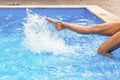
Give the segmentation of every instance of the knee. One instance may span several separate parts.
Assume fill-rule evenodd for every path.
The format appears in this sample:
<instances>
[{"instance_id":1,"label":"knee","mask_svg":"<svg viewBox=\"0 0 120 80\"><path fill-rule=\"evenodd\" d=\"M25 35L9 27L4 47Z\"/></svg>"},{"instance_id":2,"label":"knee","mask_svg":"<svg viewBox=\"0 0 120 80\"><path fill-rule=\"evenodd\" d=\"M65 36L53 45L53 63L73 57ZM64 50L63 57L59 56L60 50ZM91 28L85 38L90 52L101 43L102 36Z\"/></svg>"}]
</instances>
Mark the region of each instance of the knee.
<instances>
[{"instance_id":1,"label":"knee","mask_svg":"<svg viewBox=\"0 0 120 80\"><path fill-rule=\"evenodd\" d=\"M97 51L98 53L99 54L105 55L104 54L106 53L103 47L99 47Z\"/></svg>"},{"instance_id":2,"label":"knee","mask_svg":"<svg viewBox=\"0 0 120 80\"><path fill-rule=\"evenodd\" d=\"M105 48L101 47L99 47L97 51L98 53L98 54L110 57L112 57L112 54L111 53L106 51Z\"/></svg>"}]
</instances>

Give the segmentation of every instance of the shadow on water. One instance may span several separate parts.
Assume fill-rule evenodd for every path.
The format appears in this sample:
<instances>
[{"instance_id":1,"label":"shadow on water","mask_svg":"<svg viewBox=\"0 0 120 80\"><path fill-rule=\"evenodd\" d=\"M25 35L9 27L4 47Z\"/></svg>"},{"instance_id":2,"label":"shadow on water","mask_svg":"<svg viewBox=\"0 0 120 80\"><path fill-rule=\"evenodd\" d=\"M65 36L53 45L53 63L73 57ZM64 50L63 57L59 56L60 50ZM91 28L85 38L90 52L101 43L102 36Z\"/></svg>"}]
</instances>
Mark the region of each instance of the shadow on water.
<instances>
[{"instance_id":1,"label":"shadow on water","mask_svg":"<svg viewBox=\"0 0 120 80\"><path fill-rule=\"evenodd\" d=\"M108 57L110 56L105 56L105 57L115 61L120 62L120 57L119 57L112 55L113 56Z\"/></svg>"},{"instance_id":2,"label":"shadow on water","mask_svg":"<svg viewBox=\"0 0 120 80\"><path fill-rule=\"evenodd\" d=\"M115 61L120 62L120 57L112 56L111 59Z\"/></svg>"},{"instance_id":3,"label":"shadow on water","mask_svg":"<svg viewBox=\"0 0 120 80\"><path fill-rule=\"evenodd\" d=\"M116 61L120 62L120 48L118 46L118 48L113 51L112 50L112 55L114 55L110 58Z\"/></svg>"}]
</instances>

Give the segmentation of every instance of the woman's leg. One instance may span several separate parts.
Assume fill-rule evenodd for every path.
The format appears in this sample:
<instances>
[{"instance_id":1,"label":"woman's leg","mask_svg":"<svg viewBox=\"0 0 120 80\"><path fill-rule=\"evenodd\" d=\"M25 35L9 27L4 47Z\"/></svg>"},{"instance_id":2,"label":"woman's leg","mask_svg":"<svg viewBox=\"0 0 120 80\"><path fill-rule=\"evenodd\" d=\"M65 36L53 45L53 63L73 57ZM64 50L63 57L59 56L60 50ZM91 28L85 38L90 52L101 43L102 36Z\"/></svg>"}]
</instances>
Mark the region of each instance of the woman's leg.
<instances>
[{"instance_id":1,"label":"woman's leg","mask_svg":"<svg viewBox=\"0 0 120 80\"><path fill-rule=\"evenodd\" d=\"M120 22L112 22L114 23L109 23L97 24L93 26L91 26L93 30L93 33L104 35L111 35L109 36L113 35L119 31L120 31Z\"/></svg>"},{"instance_id":2,"label":"woman's leg","mask_svg":"<svg viewBox=\"0 0 120 80\"><path fill-rule=\"evenodd\" d=\"M50 18L46 18L48 21L54 23L57 30L61 30L65 28L69 29L82 34L88 34L92 33L104 35L111 35L112 37L102 44L98 49L98 53L103 54L101 55L111 56L111 51L114 50L120 46L120 22L107 23L94 25L92 26L85 26L73 24L68 23L57 20L52 19Z\"/></svg>"},{"instance_id":3,"label":"woman's leg","mask_svg":"<svg viewBox=\"0 0 120 80\"><path fill-rule=\"evenodd\" d=\"M65 28L69 29L82 34L88 34L92 33L106 35L112 35L119 31L120 31L120 22L107 23L99 24L91 26L85 26L73 24L68 23L57 20L52 19L50 18L46 18L46 20L48 20L50 22L54 23L57 30L61 30Z\"/></svg>"},{"instance_id":4,"label":"woman's leg","mask_svg":"<svg viewBox=\"0 0 120 80\"><path fill-rule=\"evenodd\" d=\"M120 31L119 31L113 35L105 42L98 48L98 53L103 55L110 56L112 51L120 47Z\"/></svg>"},{"instance_id":5,"label":"woman's leg","mask_svg":"<svg viewBox=\"0 0 120 80\"><path fill-rule=\"evenodd\" d=\"M110 36L114 34L119 31L120 31L120 22L108 23L98 24L90 26L85 26L73 24L71 24L63 22L63 27L69 29L70 29L81 34L88 34L92 33L95 34L108 35Z\"/></svg>"}]
</instances>

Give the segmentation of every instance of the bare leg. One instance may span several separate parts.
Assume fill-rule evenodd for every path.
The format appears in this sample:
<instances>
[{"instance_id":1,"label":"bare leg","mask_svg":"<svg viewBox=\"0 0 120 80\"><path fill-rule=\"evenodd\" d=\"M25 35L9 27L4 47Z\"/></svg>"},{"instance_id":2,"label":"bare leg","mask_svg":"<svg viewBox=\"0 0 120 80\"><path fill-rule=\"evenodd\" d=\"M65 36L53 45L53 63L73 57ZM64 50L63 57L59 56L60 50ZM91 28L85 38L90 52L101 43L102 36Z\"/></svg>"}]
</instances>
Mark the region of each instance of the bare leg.
<instances>
[{"instance_id":1,"label":"bare leg","mask_svg":"<svg viewBox=\"0 0 120 80\"><path fill-rule=\"evenodd\" d=\"M65 28L69 29L82 34L88 34L92 33L104 35L112 35L112 37L102 44L98 49L98 53L103 54L101 55L111 56L111 51L119 47L120 45L120 22L109 23L99 24L91 26L84 26L73 24L66 23L61 21L48 18L46 18L47 20L55 24L55 26L57 30L61 30Z\"/></svg>"},{"instance_id":2,"label":"bare leg","mask_svg":"<svg viewBox=\"0 0 120 80\"><path fill-rule=\"evenodd\" d=\"M101 55L111 56L111 52L116 49L120 47L120 31L119 31L112 36L110 37L112 38L110 38L105 42L98 48L98 53L103 54Z\"/></svg>"},{"instance_id":3,"label":"bare leg","mask_svg":"<svg viewBox=\"0 0 120 80\"><path fill-rule=\"evenodd\" d=\"M90 27L94 28L93 31L93 33L95 33L103 35L109 35L109 36L113 35L117 32L120 31L120 22L112 22L114 23L110 23L98 24Z\"/></svg>"},{"instance_id":4,"label":"bare leg","mask_svg":"<svg viewBox=\"0 0 120 80\"><path fill-rule=\"evenodd\" d=\"M109 23L99 24L91 26L85 26L73 24L68 23L57 20L52 19L50 18L46 18L47 20L55 24L55 26L57 30L61 30L65 28L69 29L82 34L88 34L92 33L106 35L112 35L119 31L120 31L120 22Z\"/></svg>"},{"instance_id":5,"label":"bare leg","mask_svg":"<svg viewBox=\"0 0 120 80\"><path fill-rule=\"evenodd\" d=\"M119 31L120 31L120 22L116 22L114 23L109 23L99 24L91 26L84 26L72 24L67 23L63 23L63 27L64 25L66 29L67 28L79 33L84 34L90 34L91 33L105 35L112 35Z\"/></svg>"}]
</instances>

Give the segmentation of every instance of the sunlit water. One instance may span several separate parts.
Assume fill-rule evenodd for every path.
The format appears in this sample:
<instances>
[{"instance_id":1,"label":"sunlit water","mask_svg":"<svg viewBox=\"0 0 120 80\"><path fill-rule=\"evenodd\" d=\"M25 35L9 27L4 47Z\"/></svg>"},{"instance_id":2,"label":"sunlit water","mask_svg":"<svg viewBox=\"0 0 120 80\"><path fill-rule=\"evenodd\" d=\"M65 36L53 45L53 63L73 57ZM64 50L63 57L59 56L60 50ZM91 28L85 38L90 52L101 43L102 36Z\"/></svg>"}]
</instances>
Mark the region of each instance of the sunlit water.
<instances>
[{"instance_id":1,"label":"sunlit water","mask_svg":"<svg viewBox=\"0 0 120 80\"><path fill-rule=\"evenodd\" d=\"M97 53L97 49L103 42L109 38L109 37L97 35L92 35L94 34L87 35L79 34L77 33L66 29L61 31L57 31L54 26L55 25L45 20L46 15L47 16L75 24L88 25L92 25L98 23L102 23L102 21L95 22L95 17L96 18L95 16L92 17L94 20L91 20L91 18L87 18L84 16L89 16L85 14L81 16L80 14L75 14L71 9L71 13L70 13L68 8L68 13L59 11L59 8L54 14L50 11L47 12L43 10L41 13L37 12L40 9L34 11L30 10L23 10L19 9L24 12L25 15L21 15L23 17L16 17L15 13L13 15L12 12L18 11L16 10L5 14L1 14L0 19L1 23L0 24L0 80L119 80L120 76L120 61L117 59L112 59L102 56ZM114 56L119 56L120 49L113 52ZM57 12L58 13L61 12L58 16ZM52 13L49 16L48 13ZM16 13L16 14L20 16L17 12ZM74 16L72 14L73 12ZM64 15L67 14L69 15Z\"/></svg>"}]
</instances>

